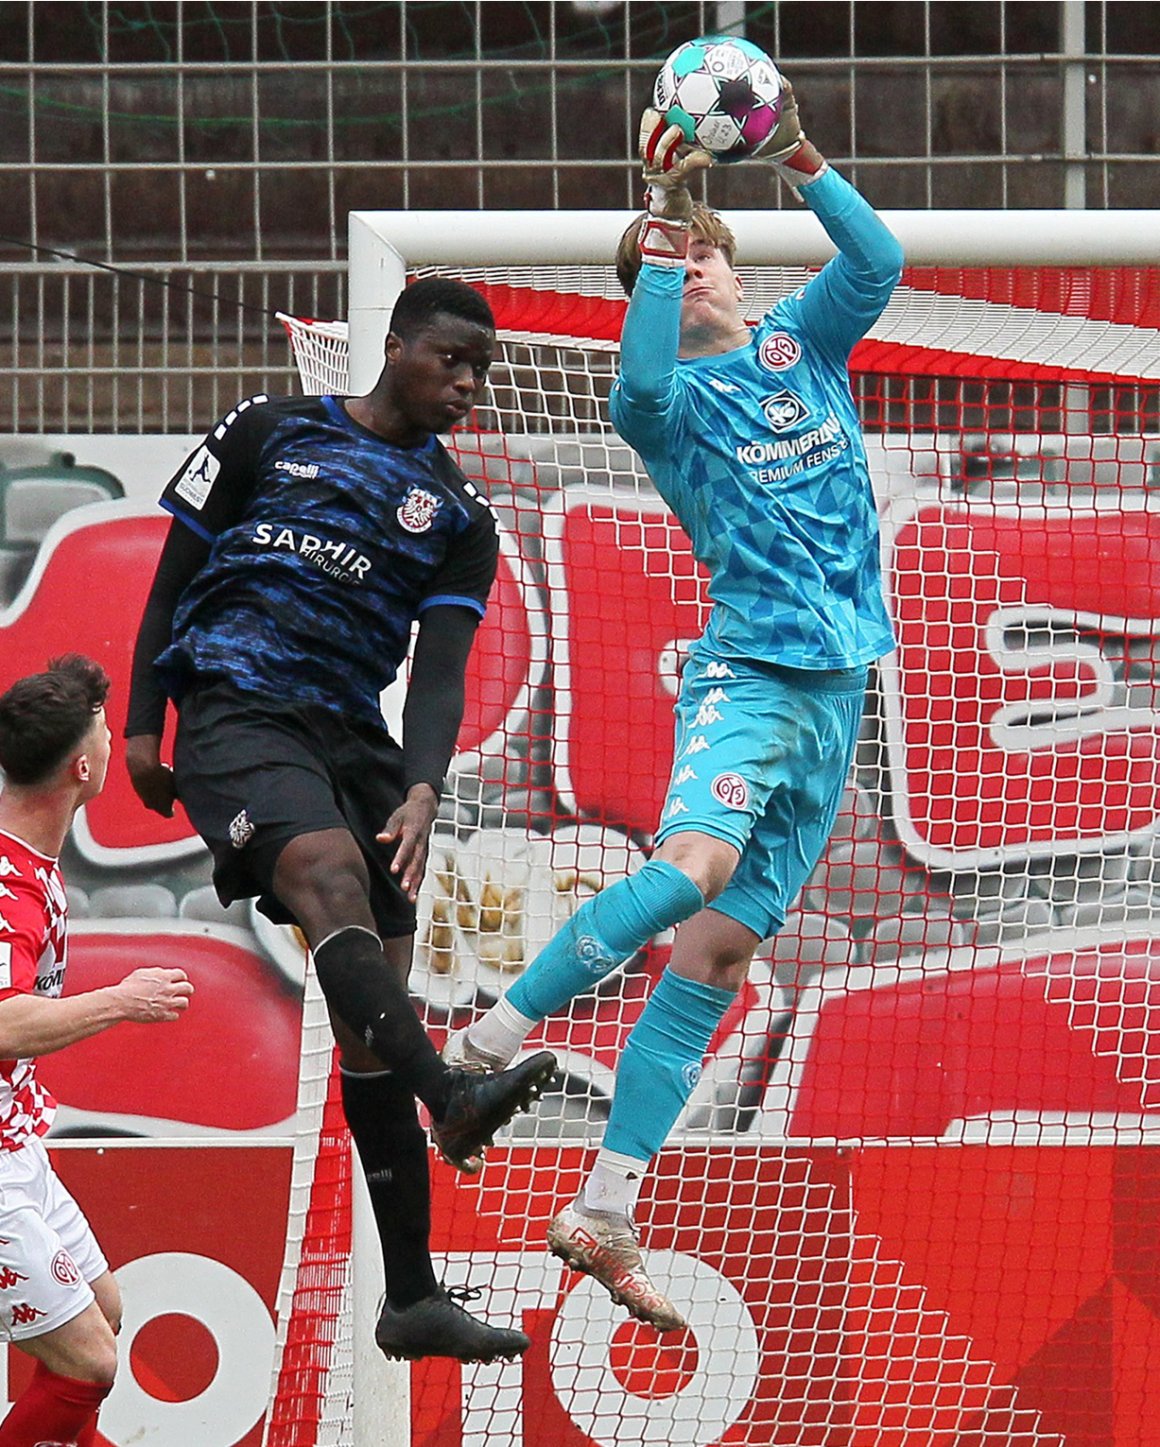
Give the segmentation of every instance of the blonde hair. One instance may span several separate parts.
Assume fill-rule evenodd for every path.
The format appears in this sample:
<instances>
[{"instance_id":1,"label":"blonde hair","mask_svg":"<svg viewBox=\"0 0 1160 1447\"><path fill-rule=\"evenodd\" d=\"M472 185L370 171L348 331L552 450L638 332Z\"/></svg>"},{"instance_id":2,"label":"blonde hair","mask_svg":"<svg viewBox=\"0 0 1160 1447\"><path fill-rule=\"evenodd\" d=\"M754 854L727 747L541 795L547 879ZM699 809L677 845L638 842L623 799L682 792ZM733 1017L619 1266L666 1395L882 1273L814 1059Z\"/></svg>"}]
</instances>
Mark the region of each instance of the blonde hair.
<instances>
[{"instance_id":1,"label":"blonde hair","mask_svg":"<svg viewBox=\"0 0 1160 1447\"><path fill-rule=\"evenodd\" d=\"M729 265L733 267L736 244L734 234L719 214L699 202L694 202L690 232L722 252ZM639 242L641 226L647 218L647 213L642 213L631 222L622 235L617 248L615 265L618 278L627 296L631 296L642 264Z\"/></svg>"}]
</instances>

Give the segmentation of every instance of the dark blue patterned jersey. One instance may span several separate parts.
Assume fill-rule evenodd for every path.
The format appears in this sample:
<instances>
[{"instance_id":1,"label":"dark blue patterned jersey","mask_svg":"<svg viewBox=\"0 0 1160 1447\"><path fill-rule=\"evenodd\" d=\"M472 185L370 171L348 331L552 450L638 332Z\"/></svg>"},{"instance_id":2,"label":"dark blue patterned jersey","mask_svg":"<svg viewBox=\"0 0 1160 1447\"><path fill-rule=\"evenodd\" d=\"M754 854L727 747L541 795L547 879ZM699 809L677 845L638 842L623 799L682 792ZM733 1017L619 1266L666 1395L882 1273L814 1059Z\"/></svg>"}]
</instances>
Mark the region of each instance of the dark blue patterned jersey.
<instances>
[{"instance_id":1,"label":"dark blue patterned jersey","mask_svg":"<svg viewBox=\"0 0 1160 1447\"><path fill-rule=\"evenodd\" d=\"M337 397L271 399L260 395L241 403L216 426L168 483L161 505L210 543L209 559L186 587L174 612L172 642L156 663L169 695L178 702L194 681L223 677L245 691L323 706L382 722L378 695L394 680L407 655L413 622L433 604L459 604L483 615L497 565L498 533L490 506L433 435L414 449L394 445L355 422Z\"/></svg>"}]
</instances>

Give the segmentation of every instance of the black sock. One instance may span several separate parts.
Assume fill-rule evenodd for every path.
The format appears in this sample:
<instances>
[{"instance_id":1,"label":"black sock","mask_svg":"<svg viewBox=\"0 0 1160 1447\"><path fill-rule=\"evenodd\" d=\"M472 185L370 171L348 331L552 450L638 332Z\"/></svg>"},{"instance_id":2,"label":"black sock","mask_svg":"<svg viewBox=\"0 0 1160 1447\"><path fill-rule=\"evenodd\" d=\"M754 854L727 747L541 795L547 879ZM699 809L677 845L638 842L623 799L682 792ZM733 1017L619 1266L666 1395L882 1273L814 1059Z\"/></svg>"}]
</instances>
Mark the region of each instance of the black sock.
<instances>
[{"instance_id":1,"label":"black sock","mask_svg":"<svg viewBox=\"0 0 1160 1447\"><path fill-rule=\"evenodd\" d=\"M368 1075L344 1072L341 1076L343 1106L365 1175L383 1254L387 1299L395 1308L404 1308L434 1293L438 1287L429 1252L430 1219L430 1189L427 1140L416 1114L414 1098L409 1089L391 1073Z\"/></svg>"},{"instance_id":2,"label":"black sock","mask_svg":"<svg viewBox=\"0 0 1160 1447\"><path fill-rule=\"evenodd\" d=\"M368 929L352 926L334 933L312 952L317 976L328 1006L401 1082L427 1106L437 1120L445 1113L452 1079L425 1031L405 987L385 960L380 939Z\"/></svg>"}]
</instances>

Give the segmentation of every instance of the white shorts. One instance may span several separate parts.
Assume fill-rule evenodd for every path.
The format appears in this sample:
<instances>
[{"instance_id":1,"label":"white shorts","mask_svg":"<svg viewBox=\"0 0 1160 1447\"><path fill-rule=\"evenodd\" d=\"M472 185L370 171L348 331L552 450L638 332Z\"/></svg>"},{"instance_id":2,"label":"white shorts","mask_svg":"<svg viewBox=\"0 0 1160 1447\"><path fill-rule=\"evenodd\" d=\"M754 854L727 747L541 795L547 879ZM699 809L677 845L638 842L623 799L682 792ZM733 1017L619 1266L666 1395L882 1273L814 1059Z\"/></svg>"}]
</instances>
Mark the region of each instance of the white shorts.
<instances>
[{"instance_id":1,"label":"white shorts","mask_svg":"<svg viewBox=\"0 0 1160 1447\"><path fill-rule=\"evenodd\" d=\"M16 1152L0 1151L0 1334L12 1341L42 1336L76 1318L95 1298L90 1285L109 1269L86 1218L52 1168L43 1141L35 1137Z\"/></svg>"}]
</instances>

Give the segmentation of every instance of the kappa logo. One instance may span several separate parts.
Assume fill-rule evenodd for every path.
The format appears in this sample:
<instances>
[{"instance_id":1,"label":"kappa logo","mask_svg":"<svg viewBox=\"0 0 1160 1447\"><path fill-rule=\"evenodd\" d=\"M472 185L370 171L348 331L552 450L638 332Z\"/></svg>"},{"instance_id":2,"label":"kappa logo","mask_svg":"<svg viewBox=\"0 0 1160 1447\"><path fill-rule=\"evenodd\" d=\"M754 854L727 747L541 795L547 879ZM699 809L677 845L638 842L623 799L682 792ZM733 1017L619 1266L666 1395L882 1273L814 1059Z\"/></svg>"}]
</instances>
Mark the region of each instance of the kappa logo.
<instances>
[{"instance_id":1,"label":"kappa logo","mask_svg":"<svg viewBox=\"0 0 1160 1447\"><path fill-rule=\"evenodd\" d=\"M8 1290L17 1283L28 1279L26 1275L18 1272L12 1268L6 1266L0 1269L0 1290Z\"/></svg>"},{"instance_id":2,"label":"kappa logo","mask_svg":"<svg viewBox=\"0 0 1160 1447\"><path fill-rule=\"evenodd\" d=\"M728 395L737 393L738 389L736 385L719 378L710 377L707 379L710 386L720 393Z\"/></svg>"},{"instance_id":3,"label":"kappa logo","mask_svg":"<svg viewBox=\"0 0 1160 1447\"><path fill-rule=\"evenodd\" d=\"M673 787L679 787L691 780L696 780L698 776L690 764L685 764L673 779Z\"/></svg>"},{"instance_id":4,"label":"kappa logo","mask_svg":"<svg viewBox=\"0 0 1160 1447\"><path fill-rule=\"evenodd\" d=\"M221 467L221 461L203 444L188 462L176 485L175 493L197 511L202 510Z\"/></svg>"},{"instance_id":5,"label":"kappa logo","mask_svg":"<svg viewBox=\"0 0 1160 1447\"><path fill-rule=\"evenodd\" d=\"M247 810L243 808L229 824L229 835L232 846L239 850L245 847L254 834L255 828L248 814Z\"/></svg>"},{"instance_id":6,"label":"kappa logo","mask_svg":"<svg viewBox=\"0 0 1160 1447\"><path fill-rule=\"evenodd\" d=\"M74 1286L80 1283L81 1274L68 1252L62 1249L56 1253L52 1261L51 1270L54 1279L59 1283L66 1286Z\"/></svg>"},{"instance_id":7,"label":"kappa logo","mask_svg":"<svg viewBox=\"0 0 1160 1447\"><path fill-rule=\"evenodd\" d=\"M793 366L801 359L802 353L800 344L786 332L777 331L770 334L760 345L758 352L759 361L766 369L777 372L786 370Z\"/></svg>"},{"instance_id":8,"label":"kappa logo","mask_svg":"<svg viewBox=\"0 0 1160 1447\"><path fill-rule=\"evenodd\" d=\"M429 530L436 515L442 507L443 499L417 486L411 486L396 513L400 525L409 533L419 534Z\"/></svg>"},{"instance_id":9,"label":"kappa logo","mask_svg":"<svg viewBox=\"0 0 1160 1447\"><path fill-rule=\"evenodd\" d=\"M0 856L0 878L4 878L12 876L21 877L21 872L16 866L12 864L11 860L6 856Z\"/></svg>"},{"instance_id":10,"label":"kappa logo","mask_svg":"<svg viewBox=\"0 0 1160 1447\"><path fill-rule=\"evenodd\" d=\"M19 1325L30 1324L45 1316L46 1312L27 1303L18 1303L12 1307L11 1320L12 1325Z\"/></svg>"},{"instance_id":11,"label":"kappa logo","mask_svg":"<svg viewBox=\"0 0 1160 1447\"><path fill-rule=\"evenodd\" d=\"M760 406L772 431L776 434L784 433L800 423L809 416L809 410L797 396L787 390L782 390L763 399Z\"/></svg>"}]
</instances>

